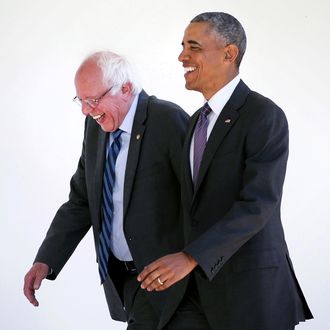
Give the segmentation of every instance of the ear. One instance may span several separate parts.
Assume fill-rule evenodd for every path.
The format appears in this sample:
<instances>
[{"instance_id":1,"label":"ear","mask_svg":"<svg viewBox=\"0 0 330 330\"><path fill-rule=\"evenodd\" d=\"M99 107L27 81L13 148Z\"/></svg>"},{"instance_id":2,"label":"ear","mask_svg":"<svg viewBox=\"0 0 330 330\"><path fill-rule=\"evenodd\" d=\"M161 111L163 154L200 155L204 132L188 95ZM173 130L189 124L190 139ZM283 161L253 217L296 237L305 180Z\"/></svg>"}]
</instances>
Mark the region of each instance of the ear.
<instances>
[{"instance_id":1,"label":"ear","mask_svg":"<svg viewBox=\"0 0 330 330\"><path fill-rule=\"evenodd\" d=\"M226 63L231 63L235 62L236 59L238 55L239 51L237 46L233 44L230 44L225 47L225 56L224 58Z\"/></svg>"},{"instance_id":2,"label":"ear","mask_svg":"<svg viewBox=\"0 0 330 330\"><path fill-rule=\"evenodd\" d=\"M125 83L124 83L121 88L122 95L123 94L131 94L132 88L132 84L129 82Z\"/></svg>"}]
</instances>

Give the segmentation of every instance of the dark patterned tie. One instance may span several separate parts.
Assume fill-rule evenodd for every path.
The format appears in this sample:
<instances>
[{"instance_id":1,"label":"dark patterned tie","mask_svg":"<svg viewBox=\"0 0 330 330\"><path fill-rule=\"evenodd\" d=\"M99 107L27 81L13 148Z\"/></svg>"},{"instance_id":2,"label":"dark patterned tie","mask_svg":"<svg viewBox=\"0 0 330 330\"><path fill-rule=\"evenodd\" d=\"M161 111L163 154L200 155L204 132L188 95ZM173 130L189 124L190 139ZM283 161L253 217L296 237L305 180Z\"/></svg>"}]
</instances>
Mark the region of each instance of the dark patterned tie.
<instances>
[{"instance_id":1,"label":"dark patterned tie","mask_svg":"<svg viewBox=\"0 0 330 330\"><path fill-rule=\"evenodd\" d=\"M199 111L199 116L198 120L196 124L194 135L194 148L193 171L193 180L195 186L196 184L200 166L203 155L207 140L207 133L208 119L207 117L212 110L206 101L203 107Z\"/></svg>"},{"instance_id":2,"label":"dark patterned tie","mask_svg":"<svg viewBox=\"0 0 330 330\"><path fill-rule=\"evenodd\" d=\"M115 182L115 163L121 147L120 136L123 131L119 129L112 133L113 141L110 146L105 164L104 174L103 181L103 203L102 208L103 214L103 218L99 240L99 271L102 284L107 276L108 272L108 263L110 250L111 228L112 221L113 215L113 189Z\"/></svg>"}]
</instances>

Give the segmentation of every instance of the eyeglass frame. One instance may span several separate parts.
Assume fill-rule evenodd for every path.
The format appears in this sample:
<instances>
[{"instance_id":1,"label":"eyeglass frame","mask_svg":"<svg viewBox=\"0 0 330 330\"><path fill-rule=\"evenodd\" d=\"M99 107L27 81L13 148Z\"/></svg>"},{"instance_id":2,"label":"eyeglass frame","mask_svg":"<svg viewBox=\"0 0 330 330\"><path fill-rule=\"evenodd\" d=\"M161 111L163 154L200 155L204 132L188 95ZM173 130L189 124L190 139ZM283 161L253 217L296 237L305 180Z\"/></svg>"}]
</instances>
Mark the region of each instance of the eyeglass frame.
<instances>
[{"instance_id":1,"label":"eyeglass frame","mask_svg":"<svg viewBox=\"0 0 330 330\"><path fill-rule=\"evenodd\" d=\"M100 102L112 88L116 86L117 85L113 85L103 93L100 97L96 98L88 98L82 99L77 96L74 97L73 100L77 105L81 106L84 104L88 106L93 109L94 109L98 106Z\"/></svg>"}]
</instances>

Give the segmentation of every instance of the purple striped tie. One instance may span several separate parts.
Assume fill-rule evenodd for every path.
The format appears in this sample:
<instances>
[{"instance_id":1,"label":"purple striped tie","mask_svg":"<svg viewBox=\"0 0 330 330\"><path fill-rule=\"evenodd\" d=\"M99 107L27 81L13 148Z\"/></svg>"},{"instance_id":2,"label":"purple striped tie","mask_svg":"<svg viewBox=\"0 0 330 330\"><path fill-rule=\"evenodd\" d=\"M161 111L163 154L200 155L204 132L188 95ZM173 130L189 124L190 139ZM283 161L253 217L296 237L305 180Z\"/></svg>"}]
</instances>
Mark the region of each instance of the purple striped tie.
<instances>
[{"instance_id":1,"label":"purple striped tie","mask_svg":"<svg viewBox=\"0 0 330 330\"><path fill-rule=\"evenodd\" d=\"M193 172L193 180L195 186L196 184L200 166L203 155L207 140L207 133L208 119L207 117L212 110L206 101L203 107L199 110L200 112L198 120L195 128L194 139L194 149Z\"/></svg>"}]
</instances>

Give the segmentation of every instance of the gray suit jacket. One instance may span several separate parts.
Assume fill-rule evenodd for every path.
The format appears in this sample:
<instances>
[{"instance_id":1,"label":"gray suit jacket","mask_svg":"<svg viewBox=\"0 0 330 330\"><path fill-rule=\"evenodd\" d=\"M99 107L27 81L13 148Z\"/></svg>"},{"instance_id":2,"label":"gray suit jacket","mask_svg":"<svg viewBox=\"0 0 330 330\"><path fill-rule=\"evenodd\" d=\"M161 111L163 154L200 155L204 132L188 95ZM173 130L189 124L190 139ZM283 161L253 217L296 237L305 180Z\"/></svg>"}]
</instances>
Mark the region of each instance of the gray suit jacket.
<instances>
[{"instance_id":1,"label":"gray suit jacket","mask_svg":"<svg viewBox=\"0 0 330 330\"><path fill-rule=\"evenodd\" d=\"M140 94L133 125L126 168L124 188L124 232L134 261L139 272L148 264L161 256L181 250L183 246L183 228L181 220L180 193L180 186L181 154L188 118L187 114L175 104L160 100L153 96L149 97L143 90ZM54 271L48 278L54 280L91 226L93 230L96 251L98 255L98 243L101 217L100 216L103 172L107 135L91 117L86 118L83 148L77 170L71 180L71 186L69 200L60 207L37 254L35 261L43 262L49 265ZM110 278L103 284L112 318L125 321L126 315L116 287L111 278L117 269L109 269ZM155 309L160 315L169 292L148 294Z\"/></svg>"}]
</instances>

